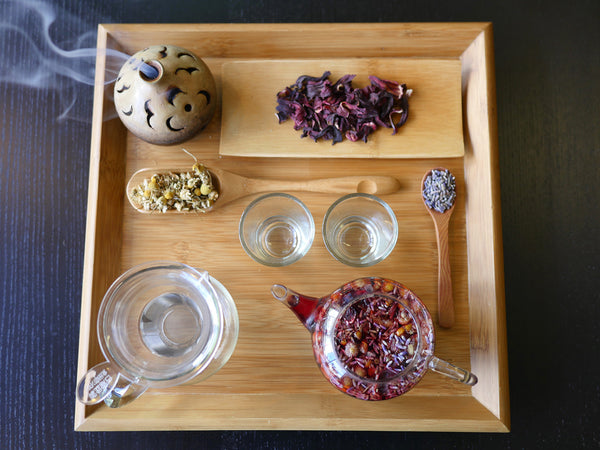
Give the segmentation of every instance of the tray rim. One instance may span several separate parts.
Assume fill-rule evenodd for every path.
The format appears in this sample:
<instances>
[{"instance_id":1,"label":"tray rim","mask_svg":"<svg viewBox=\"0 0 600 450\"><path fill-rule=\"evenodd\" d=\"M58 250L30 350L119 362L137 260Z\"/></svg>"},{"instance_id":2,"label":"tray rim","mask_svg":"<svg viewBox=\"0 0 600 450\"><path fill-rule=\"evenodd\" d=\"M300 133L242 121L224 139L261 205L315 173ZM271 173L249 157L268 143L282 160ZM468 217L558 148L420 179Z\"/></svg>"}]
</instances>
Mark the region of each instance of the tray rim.
<instances>
[{"instance_id":1,"label":"tray rim","mask_svg":"<svg viewBox=\"0 0 600 450\"><path fill-rule=\"evenodd\" d=\"M482 258L472 240L467 239L468 276L471 331L471 366L474 372L483 374L486 382L498 387L492 393L484 391L481 385L474 387L469 402L474 406L481 406L491 414L473 421L447 418L441 421L433 419L420 421L399 419L377 429L404 430L476 431L509 432L509 405L505 307L500 202L492 23L486 22L466 23L298 24L100 24L98 30L98 49L105 48L111 39L124 39L141 31L157 34L172 31L174 26L182 34L197 31L220 31L249 33L281 31L296 27L312 30L329 29L333 26L346 31L362 31L400 32L409 39L425 39L423 56L458 57L463 63L463 125L465 133L465 180L479 178L488 190L487 203L467 206L467 236L482 232L492 255ZM78 366L78 377L88 369L89 329L95 314L91 307L91 300L94 293L94 262L101 259L96 233L97 219L99 215L98 188L102 178L100 170L103 119L104 89L104 59L98 56L92 128L86 235L83 275ZM225 426L210 421L199 426L185 426L161 423L161 419L135 422L132 428L123 428L122 417L104 415L101 408L87 408L75 401L75 429L79 431L131 429L299 429L285 420L244 421L244 417ZM324 425L308 420L301 429L349 429L330 423ZM473 323L487 317L487 329L473 330ZM461 35L448 45L438 41L441 35L456 37L457 32ZM481 281L480 271L492 268L493 278ZM496 300L476 303L472 298L476 297ZM444 399L451 406L453 396ZM483 264L473 270L475 262ZM486 365L493 365L493 370L486 369ZM111 136L116 142L121 136ZM484 130L476 130L475 123ZM225 52L222 57L232 57Z\"/></svg>"}]
</instances>

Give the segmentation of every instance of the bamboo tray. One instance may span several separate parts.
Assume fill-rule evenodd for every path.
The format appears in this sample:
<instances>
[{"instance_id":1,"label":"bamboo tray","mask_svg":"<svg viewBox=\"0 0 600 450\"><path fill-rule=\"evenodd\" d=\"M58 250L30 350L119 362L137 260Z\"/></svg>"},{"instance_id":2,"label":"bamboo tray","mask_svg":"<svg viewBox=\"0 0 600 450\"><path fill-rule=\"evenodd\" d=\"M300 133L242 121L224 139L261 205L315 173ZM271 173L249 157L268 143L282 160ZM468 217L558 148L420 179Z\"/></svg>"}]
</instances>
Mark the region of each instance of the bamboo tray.
<instances>
[{"instance_id":1,"label":"bamboo tray","mask_svg":"<svg viewBox=\"0 0 600 450\"><path fill-rule=\"evenodd\" d=\"M124 408L112 410L104 405L85 407L75 400L75 430L106 430L271 429L340 430L509 431L508 382L496 120L492 26L487 23L438 24L278 24L100 25L98 37L98 49L113 48L131 54L151 44L167 43L185 47L202 57L212 70L220 90L222 84L221 69L224 63L256 59L375 58L422 58L460 61L462 69L463 157L386 159L282 158L220 156L221 109L202 133L183 146L205 163L249 176L280 178L317 178L368 173L397 176L403 187L398 193L383 197L396 212L399 223L398 245L385 261L367 269L351 268L335 261L323 246L320 228L325 210L338 196L328 194L296 193L312 211L318 229L311 250L301 261L283 268L269 268L254 262L243 251L237 239L237 226L248 197L207 215L151 215L136 213L126 200L125 187L128 177L140 168L190 167L192 162L179 146L160 147L144 143L127 132L115 115L111 101L105 97L105 52L98 53L91 149L88 209L82 295L78 376L103 359L96 337L97 311L107 288L118 275L135 264L156 259L171 259L207 270L229 290L236 302L240 318L240 333L236 349L227 365L204 383L148 392ZM473 389L429 371L418 386L402 397L381 402L363 402L340 393L323 378L313 359L309 335L290 311L270 296L270 286L277 282L308 295L323 296L347 281L364 276L385 276L406 284L420 296L436 318L437 312L437 254L434 226L420 199L419 187L423 174L433 166L446 166L456 175L458 199L450 226L450 249L453 274L456 322L452 330L437 329L436 355L475 372L480 381Z\"/></svg>"}]
</instances>

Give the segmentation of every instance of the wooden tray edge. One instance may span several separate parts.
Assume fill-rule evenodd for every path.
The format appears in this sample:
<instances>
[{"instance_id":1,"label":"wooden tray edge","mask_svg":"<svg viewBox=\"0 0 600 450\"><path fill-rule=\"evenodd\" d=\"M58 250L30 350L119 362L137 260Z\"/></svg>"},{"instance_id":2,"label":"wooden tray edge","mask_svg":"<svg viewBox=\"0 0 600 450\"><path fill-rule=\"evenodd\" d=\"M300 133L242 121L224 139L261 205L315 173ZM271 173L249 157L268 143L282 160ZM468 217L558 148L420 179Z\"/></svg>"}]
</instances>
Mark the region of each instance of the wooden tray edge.
<instances>
[{"instance_id":1,"label":"wooden tray edge","mask_svg":"<svg viewBox=\"0 0 600 450\"><path fill-rule=\"evenodd\" d=\"M97 409L77 431L109 431L115 429L116 416L121 417L117 427L121 431L182 430L273 430L333 430L356 431L434 431L507 432L507 428L482 404L471 396L415 396L392 400L378 405L387 410L396 409L401 404L406 413L403 417L383 421L363 410L373 404L348 398L346 402L347 408L341 408L328 404L325 396L318 394L300 394L288 395L283 398L278 393L253 394L234 397L240 407L234 415L221 406L228 395L216 397L209 395L198 396L196 409L188 410L184 416L164 417L161 406L165 400L156 395L142 406L131 404L127 408L135 408L135 419L128 418L125 410ZM278 410L277 416L266 417L256 411ZM211 409L214 413L199 420L204 407ZM435 420L425 418L434 411L441 416ZM294 406L300 401L307 407L299 410ZM409 411L418 411L413 416Z\"/></svg>"},{"instance_id":2,"label":"wooden tray edge","mask_svg":"<svg viewBox=\"0 0 600 450\"><path fill-rule=\"evenodd\" d=\"M485 201L472 197L467 202L467 240L468 244L471 336L471 368L480 378L480 384L473 387L473 395L494 414L508 429L510 421L509 406L508 374L503 258L500 201L495 79L493 53L493 27L489 23L463 54L463 75L465 158L465 184L479 179L478 183L489 187L490 196ZM494 280L488 280L480 275L490 269L495 276ZM473 242L486 246L485 252L476 248ZM489 383L497 388L484 390L483 383ZM494 303L475 300L495 298ZM490 367L498 369L491 372ZM479 108L478 113L473 112Z\"/></svg>"},{"instance_id":3,"label":"wooden tray edge","mask_svg":"<svg viewBox=\"0 0 600 450\"><path fill-rule=\"evenodd\" d=\"M88 355L90 343L89 335L91 327L92 288L94 251L93 246L88 244L95 242L96 224L96 217L98 194L100 147L103 111L98 111L97 105L102 105L104 101L104 83L105 59L97 53L96 64L96 74L93 98L93 105L92 130L91 135L87 209L85 239L84 261L82 285L82 294L80 318L80 329L77 374L77 382L88 369ZM74 426L76 430L86 421L86 407L76 400L75 405ZM107 32L100 24L98 28L97 43L97 48L107 48Z\"/></svg>"}]
</instances>

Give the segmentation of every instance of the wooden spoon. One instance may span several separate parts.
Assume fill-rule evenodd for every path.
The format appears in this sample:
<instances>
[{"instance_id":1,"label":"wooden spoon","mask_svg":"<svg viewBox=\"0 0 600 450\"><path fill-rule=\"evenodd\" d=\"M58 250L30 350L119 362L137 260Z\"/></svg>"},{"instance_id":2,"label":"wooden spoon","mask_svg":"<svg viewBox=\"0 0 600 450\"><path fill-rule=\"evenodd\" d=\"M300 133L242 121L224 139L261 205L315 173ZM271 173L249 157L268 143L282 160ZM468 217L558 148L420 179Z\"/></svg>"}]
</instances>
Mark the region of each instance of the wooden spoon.
<instances>
[{"instance_id":1,"label":"wooden spoon","mask_svg":"<svg viewBox=\"0 0 600 450\"><path fill-rule=\"evenodd\" d=\"M451 269L449 256L448 233L449 222L456 203L455 200L450 208L441 213L424 204L434 222L435 226L438 251L438 323L441 327L448 328L452 327L455 321L452 288ZM445 171L445 168L436 168L429 171L424 175L421 186L421 194L422 194L426 180L433 170L438 170Z\"/></svg>"},{"instance_id":2,"label":"wooden spoon","mask_svg":"<svg viewBox=\"0 0 600 450\"><path fill-rule=\"evenodd\" d=\"M343 194L356 192L377 195L393 194L400 189L400 183L395 177L370 175L341 177L299 181L252 178L245 177L222 169L210 168L209 170L214 185L219 193L219 197L214 203L210 211L224 206L236 200L253 194L270 191L302 191ZM143 183L143 179L149 179L156 173L181 173L191 172L190 169L161 170L153 169L142 169L132 175L127 186L128 199L133 207L142 213L155 212L143 209L141 205L135 203L131 197L131 193L135 187ZM170 208L166 213L186 213L194 211L179 211Z\"/></svg>"}]
</instances>

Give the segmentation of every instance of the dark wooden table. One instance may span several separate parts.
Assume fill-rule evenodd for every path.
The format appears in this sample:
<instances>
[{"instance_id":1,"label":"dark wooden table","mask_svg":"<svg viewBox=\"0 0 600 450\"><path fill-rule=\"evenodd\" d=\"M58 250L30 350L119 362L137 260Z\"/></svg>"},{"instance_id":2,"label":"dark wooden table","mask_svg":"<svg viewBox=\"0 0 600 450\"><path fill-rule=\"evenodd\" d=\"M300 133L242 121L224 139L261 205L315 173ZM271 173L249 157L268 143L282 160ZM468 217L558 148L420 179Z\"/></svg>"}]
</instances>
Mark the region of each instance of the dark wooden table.
<instances>
[{"instance_id":1,"label":"dark wooden table","mask_svg":"<svg viewBox=\"0 0 600 450\"><path fill-rule=\"evenodd\" d=\"M0 283L0 434L3 448L245 448L291 449L314 448L599 448L599 415L600 203L600 107L600 3L596 0L570 2L488 1L400 1L396 2L252 0L208 1L106 0L102 2L64 0L27 7L24 2L0 2ZM78 345L93 88L62 75L67 67L85 74L86 58L73 60L55 52L45 40L44 24L52 22L47 33L59 50L96 45L93 36L98 23L203 22L371 22L493 21L494 27L510 381L512 430L509 434L320 432L272 431L104 433L77 433L73 431L73 407Z\"/></svg>"}]
</instances>

